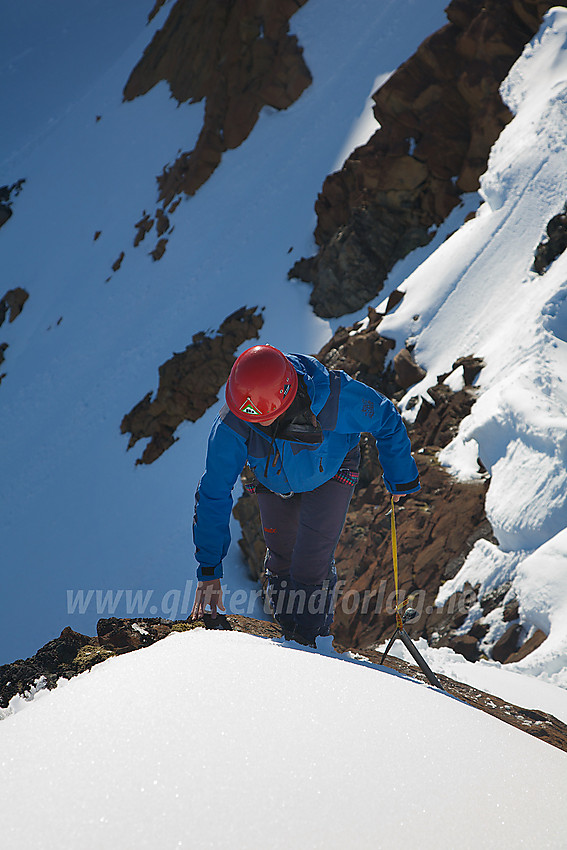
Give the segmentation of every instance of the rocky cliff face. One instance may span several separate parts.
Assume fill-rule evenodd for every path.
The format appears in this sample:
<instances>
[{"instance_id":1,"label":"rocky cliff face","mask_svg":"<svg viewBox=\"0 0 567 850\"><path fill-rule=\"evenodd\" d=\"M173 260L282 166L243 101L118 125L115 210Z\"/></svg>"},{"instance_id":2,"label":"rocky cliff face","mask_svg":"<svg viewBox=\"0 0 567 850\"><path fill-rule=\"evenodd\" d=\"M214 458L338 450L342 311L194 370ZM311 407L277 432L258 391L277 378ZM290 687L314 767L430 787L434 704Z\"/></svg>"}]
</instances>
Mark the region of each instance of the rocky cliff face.
<instances>
[{"instance_id":1,"label":"rocky cliff face","mask_svg":"<svg viewBox=\"0 0 567 850\"><path fill-rule=\"evenodd\" d=\"M543 0L452 0L447 9L448 24L424 41L413 56L406 61L374 95L374 113L381 126L368 142L354 151L339 171L327 177L316 203L317 223L315 238L320 250L313 258L300 260L289 273L313 285L311 300L316 313L327 318L355 311L376 296L393 265L415 248L429 243L437 227L460 202L461 194L479 189L479 177L485 170L490 148L512 116L499 95L499 86L529 40L536 34L546 10L556 4Z\"/></svg>"},{"instance_id":2,"label":"rocky cliff face","mask_svg":"<svg viewBox=\"0 0 567 850\"><path fill-rule=\"evenodd\" d=\"M233 0L228 3L212 3L207 0L176 0L162 29L157 32L130 76L124 89L124 100L131 100L144 94L162 80L167 81L173 97L180 103L205 101L204 123L195 146L191 151L179 152L176 160L166 166L158 179L160 208L154 218L147 217L148 230L160 216L173 212L177 194L193 195L219 165L224 153L239 146L250 134L262 109L267 106L280 110L289 107L311 83L311 76L297 38L289 32L290 18L307 0ZM161 4L158 0L151 15L155 14ZM160 256L165 248L163 239Z\"/></svg>"}]
</instances>

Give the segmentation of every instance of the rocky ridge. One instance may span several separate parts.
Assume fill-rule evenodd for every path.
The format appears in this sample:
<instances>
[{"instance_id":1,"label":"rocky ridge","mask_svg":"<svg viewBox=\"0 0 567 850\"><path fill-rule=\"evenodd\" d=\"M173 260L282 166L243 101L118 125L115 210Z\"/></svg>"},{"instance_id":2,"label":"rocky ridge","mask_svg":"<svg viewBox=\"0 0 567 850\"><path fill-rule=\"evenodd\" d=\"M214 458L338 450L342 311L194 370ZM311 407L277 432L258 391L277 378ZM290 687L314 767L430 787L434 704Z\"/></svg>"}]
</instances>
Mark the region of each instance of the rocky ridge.
<instances>
[{"instance_id":1,"label":"rocky ridge","mask_svg":"<svg viewBox=\"0 0 567 850\"><path fill-rule=\"evenodd\" d=\"M153 618L129 619L112 618L100 620L97 625L97 637L91 637L75 632L68 627L56 638L40 649L32 658L0 666L0 706L5 709L4 716L10 716L9 701L18 694L31 696L41 687L54 688L60 678L69 679L112 657L146 647L176 631L185 631L197 628L221 628L279 641L283 638L278 625L238 615L219 616L214 620L207 614L203 622L171 621ZM439 680L446 693L518 729L562 750L567 752L567 726L554 716L539 710L522 708L476 688L440 675ZM424 675L418 667L390 655L381 666L381 654L371 648L355 654L335 641L333 647L351 663L371 663L378 672L392 670L427 684Z\"/></svg>"},{"instance_id":2,"label":"rocky ridge","mask_svg":"<svg viewBox=\"0 0 567 850\"><path fill-rule=\"evenodd\" d=\"M426 39L373 96L375 116L381 127L372 137L349 156L341 170L326 178L316 203L317 223L314 236L319 250L313 258L299 260L289 274L313 285L311 301L316 313L327 318L357 311L377 295L393 265L414 249L427 244L450 212L461 203L461 194L477 191L492 146L512 115L499 95L499 86L529 40L538 32L544 13L555 4L544 0L452 0L446 11L449 23Z\"/></svg>"}]
</instances>

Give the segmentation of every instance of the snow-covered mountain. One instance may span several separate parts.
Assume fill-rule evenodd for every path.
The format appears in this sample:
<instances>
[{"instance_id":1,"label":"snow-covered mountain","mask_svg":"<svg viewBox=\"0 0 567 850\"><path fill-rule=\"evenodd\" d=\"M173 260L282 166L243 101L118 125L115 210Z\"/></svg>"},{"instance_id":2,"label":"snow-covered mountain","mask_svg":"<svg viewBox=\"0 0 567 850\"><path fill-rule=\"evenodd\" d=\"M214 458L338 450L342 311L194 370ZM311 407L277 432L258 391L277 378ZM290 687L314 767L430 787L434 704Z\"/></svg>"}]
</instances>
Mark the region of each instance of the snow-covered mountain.
<instances>
[{"instance_id":1,"label":"snow-covered mountain","mask_svg":"<svg viewBox=\"0 0 567 850\"><path fill-rule=\"evenodd\" d=\"M0 723L1 835L3 846L13 848L30 842L40 848L162 847L284 847L337 848L352 840L362 847L391 848L403 840L421 847L497 848L514 844L542 848L564 847L567 757L565 753L443 694L400 676L371 669L365 662L347 661L311 652L238 633L200 630L173 635L149 648L111 660L36 699L22 711Z\"/></svg>"},{"instance_id":2,"label":"snow-covered mountain","mask_svg":"<svg viewBox=\"0 0 567 850\"><path fill-rule=\"evenodd\" d=\"M66 626L91 635L101 615L186 618L195 585L190 530L193 493L202 470L206 437L221 400L194 422L181 422L172 445L152 465L139 465L119 427L125 415L158 386L158 367L242 307L257 308L260 340L287 350L317 352L342 323L364 333L369 305L383 312L391 292L405 296L381 321L375 335L396 341L389 360L408 345L424 376L399 401L410 426L441 374L455 392L464 385L463 369L451 368L462 356L483 359L470 412L438 459L458 481L489 480L485 509L495 539L478 539L457 573L438 590L439 605L469 583L480 598L504 586L526 638L538 630L546 637L535 651L507 667L485 659L473 665L446 648L418 647L434 669L567 721L567 482L566 478L567 254L560 255L541 275L533 271L534 250L567 200L564 154L567 123L567 9L554 7L501 86L502 97L514 115L492 149L478 195L471 192L437 229L431 242L396 263L379 297L339 321L314 316L305 284L286 278L292 264L315 251L313 205L326 177L377 130L370 96L445 19L443 1L308 0L289 20L313 82L287 108L263 107L248 138L227 150L195 194L162 211L167 249L155 260L156 231L133 243L159 206L156 178L196 146L207 116L204 102L177 103L164 80L134 100L122 100L125 83L176 4L156 2L151 19L142 0L96 1L86 10L63 0L52 9L37 1L1 9L5 45L0 69L3 130L0 140L0 206L9 209L0 228L3 276L0 292L0 451L2 570L0 665L31 654ZM195 631L106 663L28 702L15 697L0 726L1 840L15 847L33 832L40 847L228 845L342 846L349 838L364 846L391 847L400 835L421 846L497 847L516 841L535 847L564 847L565 754L434 691L358 663L344 663L325 641L317 654L242 635ZM243 588L253 603L245 614L264 617L235 542L225 565L228 596ZM463 633L483 618L486 653L507 628L500 611L485 611L477 601L462 624Z\"/></svg>"},{"instance_id":3,"label":"snow-covered mountain","mask_svg":"<svg viewBox=\"0 0 567 850\"><path fill-rule=\"evenodd\" d=\"M561 255L541 277L532 270L535 249L550 218L563 210L567 196L567 183L564 166L564 128L567 91L567 65L566 61L567 11L556 9L548 14L544 30L526 50L504 83L502 95L516 116L493 147L487 172L481 180L482 203L474 219L461 228L404 282L406 297L396 312L384 318L379 331L402 342L409 337L415 342L414 356L428 373L421 383L411 388L401 405L407 407L410 397L421 394L466 351L484 359L486 365L481 374L478 400L461 425L458 436L441 452L440 461L463 479L478 477L478 456L492 475L485 506L499 546L480 539L456 577L441 588L439 603L465 582L481 582L485 591L507 580L518 599L524 621L550 637L518 666L566 685L567 623L565 616L567 593L567 479L565 470L567 343L565 315L567 257ZM457 389L463 371L452 378Z\"/></svg>"}]
</instances>

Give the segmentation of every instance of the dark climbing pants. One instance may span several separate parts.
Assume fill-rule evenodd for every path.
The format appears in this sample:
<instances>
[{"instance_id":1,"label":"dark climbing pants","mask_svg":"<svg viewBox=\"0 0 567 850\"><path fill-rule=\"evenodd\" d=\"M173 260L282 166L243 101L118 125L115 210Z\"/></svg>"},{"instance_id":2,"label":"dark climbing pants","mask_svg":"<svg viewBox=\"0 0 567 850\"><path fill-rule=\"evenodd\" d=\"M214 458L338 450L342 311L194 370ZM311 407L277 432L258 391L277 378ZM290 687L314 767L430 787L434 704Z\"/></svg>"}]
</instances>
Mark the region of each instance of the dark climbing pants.
<instances>
[{"instance_id":1,"label":"dark climbing pants","mask_svg":"<svg viewBox=\"0 0 567 850\"><path fill-rule=\"evenodd\" d=\"M358 476L354 470L341 469L335 477L314 490L284 498L260 486L257 492L267 552L265 564L268 581L267 590L272 612L286 634L313 643L318 635L328 635L333 618L336 572L334 566L334 554L344 523L347 511Z\"/></svg>"},{"instance_id":2,"label":"dark climbing pants","mask_svg":"<svg viewBox=\"0 0 567 850\"><path fill-rule=\"evenodd\" d=\"M349 475L350 480L347 484L335 477L314 490L284 498L264 488L258 488L257 493L266 545L268 550L265 564L267 571L282 578L289 576L302 583L313 585L319 584L326 580L333 562L335 549L341 534L356 479Z\"/></svg>"}]
</instances>

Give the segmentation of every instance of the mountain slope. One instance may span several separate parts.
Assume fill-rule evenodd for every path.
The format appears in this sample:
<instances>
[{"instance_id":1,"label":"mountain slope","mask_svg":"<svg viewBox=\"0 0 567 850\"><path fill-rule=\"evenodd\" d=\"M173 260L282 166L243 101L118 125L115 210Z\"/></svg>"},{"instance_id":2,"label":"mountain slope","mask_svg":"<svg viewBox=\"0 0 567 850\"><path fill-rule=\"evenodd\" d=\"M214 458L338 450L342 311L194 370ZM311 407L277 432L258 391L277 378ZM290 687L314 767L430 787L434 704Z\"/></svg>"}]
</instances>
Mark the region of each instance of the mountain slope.
<instances>
[{"instance_id":1,"label":"mountain slope","mask_svg":"<svg viewBox=\"0 0 567 850\"><path fill-rule=\"evenodd\" d=\"M359 0L346 5L338 0L311 0L292 17L290 27L299 40L314 82L294 105L282 112L263 111L250 137L236 150L228 151L210 180L175 212L167 252L158 263L132 244L139 215L156 207L155 176L198 138L203 119L203 104L177 106L164 82L130 103L121 102L124 85L155 31L164 24L171 4L165 4L146 28L147 10L138 5L138 29L117 18L121 38L112 40L113 53L99 66L97 43L108 26L108 5L100 1L89 44L81 40L85 64L97 69L83 89L57 90L57 105L38 113L34 130L20 133L3 162L3 183L27 179L12 216L0 231L6 289L22 286L30 295L17 321L0 329L0 341L8 343L2 368L1 480L11 483L1 492L3 555L7 566L0 621L0 662L29 655L69 623L80 632L93 632L97 618L110 614L179 616L171 610L172 593L184 594L186 580L194 576L190 526L194 490L202 470L207 433L218 406L194 424L184 423L179 441L150 468L137 468L119 428L125 414L156 385L158 366L187 346L195 333L219 327L227 316L244 306L265 306L262 339L289 350L315 351L329 334L329 324L312 317L306 287L286 281L290 261L309 250L313 225L313 200L326 174L333 169L378 77L390 73L444 18L442 0L429 3ZM48 40L61 32L61 18L53 18L53 35L42 17L33 31L24 6L10 9L10 24L19 31L19 73L9 78L8 116L23 99L39 58L49 93L65 67L71 77L76 57L72 31L77 18L69 12L69 35L46 60L40 50L42 26ZM67 594L100 590L103 603L107 593L126 589L152 595L146 611L93 603L83 611L69 604ZM227 563L228 586L250 588L235 550ZM126 258L114 274L111 267L124 250Z\"/></svg>"},{"instance_id":2,"label":"mountain slope","mask_svg":"<svg viewBox=\"0 0 567 850\"><path fill-rule=\"evenodd\" d=\"M416 360L428 371L425 378L409 390L401 404L411 419L418 408L411 400L426 392L460 355L471 354L486 362L477 382L478 398L455 439L440 453L440 461L463 480L479 477L478 457L491 476L485 511L500 545L480 539L457 576L442 587L438 599L440 604L467 581L483 594L510 583L505 603L517 597L525 636L538 627L552 636L519 666L564 684L567 653L566 584L564 577L567 494L565 466L567 342L564 319L567 255L560 256L542 277L531 270L535 250L550 217L561 210L567 196L563 136L567 112L567 11L557 9L547 15L547 26L526 50L508 77L502 93L516 115L493 148L487 172L480 181L483 203L476 215L406 279L404 301L380 326L380 333L411 344ZM485 640L487 646L502 635L507 626L497 611L481 620L490 627ZM463 630L484 616L478 603L471 611ZM455 389L462 385L462 370L451 377Z\"/></svg>"},{"instance_id":3,"label":"mountain slope","mask_svg":"<svg viewBox=\"0 0 567 850\"><path fill-rule=\"evenodd\" d=\"M34 701L26 710L0 724L3 839L13 845L40 834L43 848L119 846L206 846L287 847L291 845L339 848L355 837L359 845L386 848L403 839L425 849L439 846L496 848L516 842L548 849L563 847L567 768L565 754L440 693L404 678L237 633L199 630L170 636L149 648L111 660Z\"/></svg>"}]
</instances>

